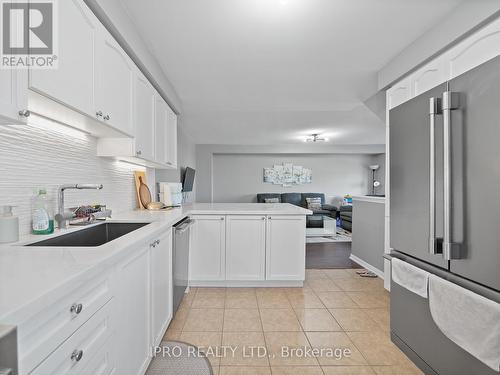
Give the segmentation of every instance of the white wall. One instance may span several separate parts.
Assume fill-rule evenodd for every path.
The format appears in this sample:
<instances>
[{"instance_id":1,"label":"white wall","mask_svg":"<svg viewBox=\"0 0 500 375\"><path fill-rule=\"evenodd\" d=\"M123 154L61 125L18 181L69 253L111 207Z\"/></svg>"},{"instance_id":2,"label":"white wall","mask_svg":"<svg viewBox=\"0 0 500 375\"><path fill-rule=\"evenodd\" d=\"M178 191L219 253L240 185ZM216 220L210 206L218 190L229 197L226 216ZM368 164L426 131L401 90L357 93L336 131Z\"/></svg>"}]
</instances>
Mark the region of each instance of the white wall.
<instances>
[{"instance_id":1,"label":"white wall","mask_svg":"<svg viewBox=\"0 0 500 375\"><path fill-rule=\"evenodd\" d=\"M185 133L181 126L182 119L180 117L178 129L178 142L177 146L178 152L178 169L174 170L156 170L156 182L181 182L184 171L186 167L190 167L196 169L196 146L190 136ZM188 194L187 202L194 202L196 199L196 175L195 177L195 185L192 192Z\"/></svg>"},{"instance_id":2,"label":"white wall","mask_svg":"<svg viewBox=\"0 0 500 375\"><path fill-rule=\"evenodd\" d=\"M363 195L368 193L370 174L368 167L373 161L373 155L351 154L307 154L301 155L291 154L213 154L213 202L256 202L256 193L277 192L320 192L325 193L328 202L338 202L344 194ZM284 163L291 163L312 169L312 184L296 185L285 187L263 182L263 168Z\"/></svg>"},{"instance_id":3,"label":"white wall","mask_svg":"<svg viewBox=\"0 0 500 375\"><path fill-rule=\"evenodd\" d=\"M0 127L0 163L2 175L0 182L0 205L8 204L18 206L13 210L20 218L20 234L30 233L31 205L31 198L36 187L46 187L52 200L54 210L57 210L57 189L59 185L79 183L99 183L104 185L103 190L68 190L65 195L67 207L83 204L106 204L115 212L136 208L136 199L133 175L133 171L139 167L111 159L96 157L96 139L85 134L60 125L54 131L48 128L33 126L10 125Z\"/></svg>"}]
</instances>

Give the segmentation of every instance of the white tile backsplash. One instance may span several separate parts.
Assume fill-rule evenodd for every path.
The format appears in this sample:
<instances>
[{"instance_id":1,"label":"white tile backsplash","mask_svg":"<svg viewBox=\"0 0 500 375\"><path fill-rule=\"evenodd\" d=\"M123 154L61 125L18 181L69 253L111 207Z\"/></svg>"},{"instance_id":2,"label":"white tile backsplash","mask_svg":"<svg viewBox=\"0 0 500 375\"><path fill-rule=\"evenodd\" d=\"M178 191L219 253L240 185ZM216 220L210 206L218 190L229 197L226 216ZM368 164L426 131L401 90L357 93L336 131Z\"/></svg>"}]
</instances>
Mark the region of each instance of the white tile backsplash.
<instances>
[{"instance_id":1,"label":"white tile backsplash","mask_svg":"<svg viewBox=\"0 0 500 375\"><path fill-rule=\"evenodd\" d=\"M20 219L20 235L30 233L31 200L35 187L45 186L53 203L53 207L55 211L58 185L70 183L100 183L104 185L103 190L66 190L65 198L67 207L83 204L105 204L116 212L135 208L136 204L133 171L138 167L111 159L96 157L96 139L83 133L69 130L65 127L54 124L54 127L21 125L0 126L0 205L9 204L17 206L14 211Z\"/></svg>"}]
</instances>

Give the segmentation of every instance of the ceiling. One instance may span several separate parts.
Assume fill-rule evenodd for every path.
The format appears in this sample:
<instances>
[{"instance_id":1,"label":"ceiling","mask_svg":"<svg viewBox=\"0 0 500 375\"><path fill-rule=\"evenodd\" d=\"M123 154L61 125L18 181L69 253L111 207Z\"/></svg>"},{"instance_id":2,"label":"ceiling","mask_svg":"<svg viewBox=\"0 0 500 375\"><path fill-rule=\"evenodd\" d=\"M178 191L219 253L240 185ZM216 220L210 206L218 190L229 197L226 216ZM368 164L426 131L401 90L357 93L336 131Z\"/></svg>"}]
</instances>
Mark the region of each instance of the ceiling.
<instances>
[{"instance_id":1,"label":"ceiling","mask_svg":"<svg viewBox=\"0 0 500 375\"><path fill-rule=\"evenodd\" d=\"M385 140L383 121L363 103L377 91L377 71L459 4L461 0L143 0L122 0L137 29L175 88L182 102L181 127L198 143L237 144L285 144L302 142L305 135L315 132L323 133L334 144L383 144Z\"/></svg>"}]
</instances>

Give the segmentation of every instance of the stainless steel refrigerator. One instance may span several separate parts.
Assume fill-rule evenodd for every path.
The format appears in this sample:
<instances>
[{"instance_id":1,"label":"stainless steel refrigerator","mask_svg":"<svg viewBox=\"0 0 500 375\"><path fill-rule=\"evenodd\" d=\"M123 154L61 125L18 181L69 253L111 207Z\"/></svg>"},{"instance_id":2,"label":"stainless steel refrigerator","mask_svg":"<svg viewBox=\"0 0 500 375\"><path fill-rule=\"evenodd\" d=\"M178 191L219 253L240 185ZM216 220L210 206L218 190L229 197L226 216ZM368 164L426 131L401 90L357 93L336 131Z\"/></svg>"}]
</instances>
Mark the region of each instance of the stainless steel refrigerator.
<instances>
[{"instance_id":1,"label":"stainless steel refrigerator","mask_svg":"<svg viewBox=\"0 0 500 375\"><path fill-rule=\"evenodd\" d=\"M390 234L391 255L455 283L489 299L500 302L500 56L458 77L434 88L390 110ZM391 282L391 338L426 374L455 375L489 375L498 374L445 337L434 323L429 311L428 301Z\"/></svg>"}]
</instances>

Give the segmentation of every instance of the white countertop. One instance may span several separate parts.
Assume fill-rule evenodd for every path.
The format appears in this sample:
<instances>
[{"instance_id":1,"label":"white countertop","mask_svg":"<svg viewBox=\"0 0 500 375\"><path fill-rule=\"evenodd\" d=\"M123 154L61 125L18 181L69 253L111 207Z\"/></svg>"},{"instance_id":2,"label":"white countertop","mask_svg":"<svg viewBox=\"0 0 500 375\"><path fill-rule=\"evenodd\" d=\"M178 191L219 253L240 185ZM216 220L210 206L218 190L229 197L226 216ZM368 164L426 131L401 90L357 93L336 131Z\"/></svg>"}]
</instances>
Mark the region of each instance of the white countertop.
<instances>
[{"instance_id":1,"label":"white countertop","mask_svg":"<svg viewBox=\"0 0 500 375\"><path fill-rule=\"evenodd\" d=\"M134 210L113 214L113 219L108 221L149 222L152 223L99 247L22 247L23 244L30 243L83 229L86 227L74 227L64 230L57 230L51 235L31 235L23 237L18 244L0 245L0 323L18 325L34 313L50 305L56 297L76 284L92 278L124 257L139 246L145 246L147 239L160 234L180 220L189 215L214 214L218 215L233 214L290 215L308 215L311 211L289 204L257 204L247 203L237 204L215 203L196 203L182 208L158 211Z\"/></svg>"},{"instance_id":2,"label":"white countertop","mask_svg":"<svg viewBox=\"0 0 500 375\"><path fill-rule=\"evenodd\" d=\"M354 203L354 201L359 201L377 203L384 203L386 202L386 198L385 197L377 196L353 196L352 198Z\"/></svg>"}]
</instances>

